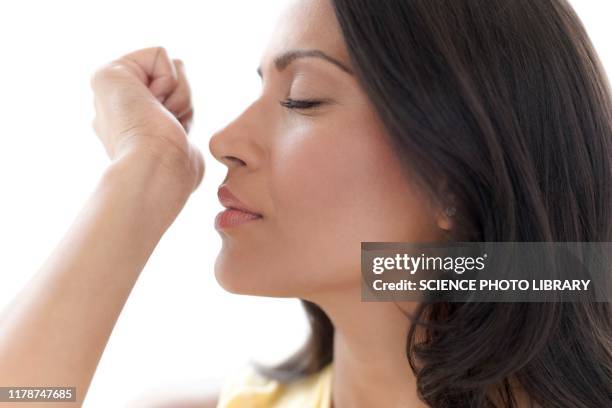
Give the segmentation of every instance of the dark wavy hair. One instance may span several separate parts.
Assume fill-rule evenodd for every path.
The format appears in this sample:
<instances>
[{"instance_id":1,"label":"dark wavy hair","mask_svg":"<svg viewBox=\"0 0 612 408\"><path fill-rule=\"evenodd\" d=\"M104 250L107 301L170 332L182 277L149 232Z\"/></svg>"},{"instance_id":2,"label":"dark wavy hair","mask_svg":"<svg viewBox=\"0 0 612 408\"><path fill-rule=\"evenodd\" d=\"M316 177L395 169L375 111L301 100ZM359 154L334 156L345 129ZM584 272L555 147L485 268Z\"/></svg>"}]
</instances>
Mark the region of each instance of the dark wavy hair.
<instances>
[{"instance_id":1,"label":"dark wavy hair","mask_svg":"<svg viewBox=\"0 0 612 408\"><path fill-rule=\"evenodd\" d=\"M612 237L612 118L610 86L601 63L582 24L572 7L564 0L333 0L334 9L360 83L375 107L401 162L442 205L446 197L439 192L440 180L445 180L457 210L453 241L520 241L609 242ZM544 407L612 407L612 311L610 303L470 303L422 302L412 319L405 354L414 370L421 399L433 407L473 407L516 406L514 387L520 386L534 402ZM284 362L271 367L255 364L261 374L285 382L317 372L333 360L333 325L323 310L311 301L302 300L312 331L304 346Z\"/></svg>"}]
</instances>

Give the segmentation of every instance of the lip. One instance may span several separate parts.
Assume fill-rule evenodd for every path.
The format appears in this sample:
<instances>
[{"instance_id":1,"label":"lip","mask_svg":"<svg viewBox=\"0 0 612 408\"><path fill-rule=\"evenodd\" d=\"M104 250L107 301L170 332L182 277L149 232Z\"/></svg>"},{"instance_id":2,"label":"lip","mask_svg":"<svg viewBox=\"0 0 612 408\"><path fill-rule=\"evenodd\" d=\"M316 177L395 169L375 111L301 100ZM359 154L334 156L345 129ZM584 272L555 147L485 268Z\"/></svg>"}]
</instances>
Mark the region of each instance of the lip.
<instances>
[{"instance_id":1,"label":"lip","mask_svg":"<svg viewBox=\"0 0 612 408\"><path fill-rule=\"evenodd\" d=\"M222 185L218 191L219 200L226 209L215 216L215 229L221 230L237 226L246 222L256 220L263 218L261 214L257 213L238 199L229 189L227 186Z\"/></svg>"},{"instance_id":2,"label":"lip","mask_svg":"<svg viewBox=\"0 0 612 408\"><path fill-rule=\"evenodd\" d=\"M230 209L238 210L255 216L262 217L262 215L258 213L245 204L236 197L230 190L226 185L222 185L218 190L218 198L220 202L225 208Z\"/></svg>"},{"instance_id":3,"label":"lip","mask_svg":"<svg viewBox=\"0 0 612 408\"><path fill-rule=\"evenodd\" d=\"M229 228L238 226L245 223L262 219L262 216L256 215L239 210L231 208L229 208L217 214L214 221L216 231L217 230L225 230Z\"/></svg>"}]
</instances>

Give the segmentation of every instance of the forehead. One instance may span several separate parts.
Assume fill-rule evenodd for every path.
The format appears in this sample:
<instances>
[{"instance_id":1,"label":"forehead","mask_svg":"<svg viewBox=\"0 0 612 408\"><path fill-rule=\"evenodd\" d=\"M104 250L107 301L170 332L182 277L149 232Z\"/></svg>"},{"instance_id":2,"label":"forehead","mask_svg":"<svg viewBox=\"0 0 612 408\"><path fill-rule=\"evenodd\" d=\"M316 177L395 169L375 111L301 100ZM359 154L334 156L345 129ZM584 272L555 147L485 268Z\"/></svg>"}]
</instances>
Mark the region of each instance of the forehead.
<instances>
[{"instance_id":1,"label":"forehead","mask_svg":"<svg viewBox=\"0 0 612 408\"><path fill-rule=\"evenodd\" d=\"M341 31L332 6L332 0L293 0L280 15L270 39L262 57L262 64L269 64L275 56L294 49L319 49L349 66L350 60Z\"/></svg>"}]
</instances>

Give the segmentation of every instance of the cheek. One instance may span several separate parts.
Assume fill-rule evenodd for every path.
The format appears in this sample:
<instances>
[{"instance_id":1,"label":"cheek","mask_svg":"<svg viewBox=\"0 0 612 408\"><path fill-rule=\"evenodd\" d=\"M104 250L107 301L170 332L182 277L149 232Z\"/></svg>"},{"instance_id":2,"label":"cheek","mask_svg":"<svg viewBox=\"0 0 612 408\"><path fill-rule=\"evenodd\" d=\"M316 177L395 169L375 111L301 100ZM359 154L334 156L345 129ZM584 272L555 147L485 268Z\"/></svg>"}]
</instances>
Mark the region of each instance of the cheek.
<instances>
[{"instance_id":1,"label":"cheek","mask_svg":"<svg viewBox=\"0 0 612 408\"><path fill-rule=\"evenodd\" d=\"M275 227L285 252L313 270L327 271L334 270L334 276L341 276L340 270L346 270L354 280L359 280L360 258L361 241L414 241L420 239L426 229L423 203L411 189L381 128L371 121L343 121L335 123L315 122L303 126L293 133L285 134L271 162L273 166L271 184L275 206Z\"/></svg>"}]
</instances>

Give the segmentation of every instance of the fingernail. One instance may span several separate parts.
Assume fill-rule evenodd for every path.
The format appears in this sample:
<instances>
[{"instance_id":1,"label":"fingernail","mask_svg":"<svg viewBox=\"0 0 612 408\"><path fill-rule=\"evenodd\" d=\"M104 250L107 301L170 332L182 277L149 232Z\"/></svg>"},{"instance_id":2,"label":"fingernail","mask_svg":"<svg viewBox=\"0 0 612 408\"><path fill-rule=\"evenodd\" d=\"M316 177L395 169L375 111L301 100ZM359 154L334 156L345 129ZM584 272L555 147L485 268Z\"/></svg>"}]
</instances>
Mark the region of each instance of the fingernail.
<instances>
[{"instance_id":1,"label":"fingernail","mask_svg":"<svg viewBox=\"0 0 612 408\"><path fill-rule=\"evenodd\" d=\"M163 104L165 99L166 98L162 95L156 97L159 102Z\"/></svg>"}]
</instances>

